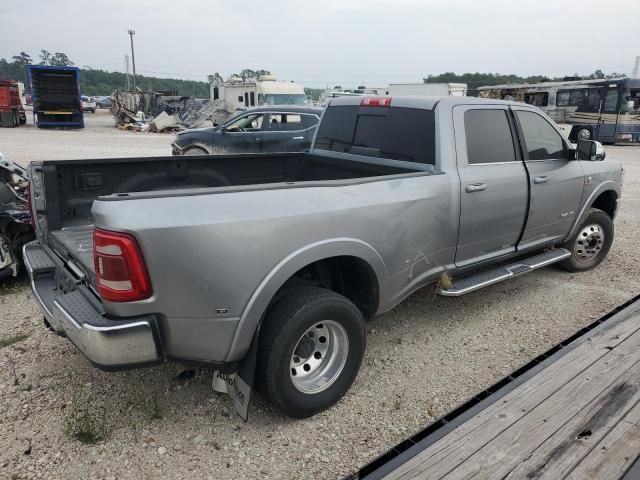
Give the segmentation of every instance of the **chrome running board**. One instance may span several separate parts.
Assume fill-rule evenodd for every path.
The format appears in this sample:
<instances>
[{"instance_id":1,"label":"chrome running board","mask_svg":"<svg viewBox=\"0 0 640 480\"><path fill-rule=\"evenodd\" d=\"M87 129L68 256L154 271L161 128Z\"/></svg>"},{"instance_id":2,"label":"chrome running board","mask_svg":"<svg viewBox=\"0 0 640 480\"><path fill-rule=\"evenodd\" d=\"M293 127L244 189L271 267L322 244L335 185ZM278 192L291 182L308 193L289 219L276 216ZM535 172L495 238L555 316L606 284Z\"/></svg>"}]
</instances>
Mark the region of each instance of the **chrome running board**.
<instances>
[{"instance_id":1,"label":"chrome running board","mask_svg":"<svg viewBox=\"0 0 640 480\"><path fill-rule=\"evenodd\" d=\"M541 253L530 257L519 260L511 264L486 271L454 281L451 287L447 289L438 289L437 294L445 296L460 296L503 281L515 277L560 261L572 255L571 252L565 248L560 248Z\"/></svg>"}]
</instances>

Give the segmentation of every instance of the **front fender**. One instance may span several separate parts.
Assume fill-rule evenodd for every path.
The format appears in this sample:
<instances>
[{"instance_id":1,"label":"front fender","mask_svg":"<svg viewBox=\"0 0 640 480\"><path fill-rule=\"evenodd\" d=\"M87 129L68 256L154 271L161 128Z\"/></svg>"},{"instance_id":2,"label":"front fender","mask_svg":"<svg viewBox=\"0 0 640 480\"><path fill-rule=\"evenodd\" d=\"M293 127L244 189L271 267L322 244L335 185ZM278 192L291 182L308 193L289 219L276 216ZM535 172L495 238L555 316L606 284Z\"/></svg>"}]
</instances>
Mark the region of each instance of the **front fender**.
<instances>
[{"instance_id":1,"label":"front fender","mask_svg":"<svg viewBox=\"0 0 640 480\"><path fill-rule=\"evenodd\" d=\"M611 179L603 182L594 190L583 204L569 233L566 238L571 238L579 227L584 221L588 215L589 210L599 195L606 191L614 191L619 199L621 194L621 186Z\"/></svg>"},{"instance_id":2,"label":"front fender","mask_svg":"<svg viewBox=\"0 0 640 480\"><path fill-rule=\"evenodd\" d=\"M321 241L304 247L292 253L277 264L266 276L254 292L242 314L231 346L227 356L226 361L230 362L240 360L246 353L267 307L277 292L291 276L304 267L320 260L338 256L349 256L356 257L366 262L374 271L378 284L379 300L387 297L387 272L386 267L381 257L373 247L363 241L351 238L335 238Z\"/></svg>"}]
</instances>

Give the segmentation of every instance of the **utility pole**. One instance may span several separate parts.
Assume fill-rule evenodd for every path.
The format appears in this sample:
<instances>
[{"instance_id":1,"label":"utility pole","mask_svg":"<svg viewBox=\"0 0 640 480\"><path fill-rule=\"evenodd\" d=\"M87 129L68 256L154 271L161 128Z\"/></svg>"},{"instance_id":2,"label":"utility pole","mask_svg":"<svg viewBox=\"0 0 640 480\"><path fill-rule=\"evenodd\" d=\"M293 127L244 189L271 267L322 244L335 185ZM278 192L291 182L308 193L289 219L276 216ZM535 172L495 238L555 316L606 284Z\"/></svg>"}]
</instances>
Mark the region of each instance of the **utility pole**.
<instances>
[{"instance_id":1,"label":"utility pole","mask_svg":"<svg viewBox=\"0 0 640 480\"><path fill-rule=\"evenodd\" d=\"M635 77L640 77L640 56L636 56L635 63L632 76Z\"/></svg>"},{"instance_id":2,"label":"utility pole","mask_svg":"<svg viewBox=\"0 0 640 480\"><path fill-rule=\"evenodd\" d=\"M135 31L129 28L128 33L130 35L131 49L132 62L133 72L133 90L136 91L136 76L135 59L133 37L135 35Z\"/></svg>"},{"instance_id":3,"label":"utility pole","mask_svg":"<svg viewBox=\"0 0 640 480\"><path fill-rule=\"evenodd\" d=\"M130 91L129 65L129 57L126 53L124 57L126 69L126 79L127 91Z\"/></svg>"}]
</instances>

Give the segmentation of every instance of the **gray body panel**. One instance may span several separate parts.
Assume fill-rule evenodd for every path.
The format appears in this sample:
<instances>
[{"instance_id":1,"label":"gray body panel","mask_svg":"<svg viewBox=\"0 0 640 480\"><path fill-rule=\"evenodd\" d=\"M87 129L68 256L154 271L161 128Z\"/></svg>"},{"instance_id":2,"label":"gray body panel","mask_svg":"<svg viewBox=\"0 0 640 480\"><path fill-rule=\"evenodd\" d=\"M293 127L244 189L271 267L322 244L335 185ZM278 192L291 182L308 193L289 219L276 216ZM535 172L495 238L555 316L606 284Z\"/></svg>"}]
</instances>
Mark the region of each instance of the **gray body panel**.
<instances>
[{"instance_id":1,"label":"gray body panel","mask_svg":"<svg viewBox=\"0 0 640 480\"><path fill-rule=\"evenodd\" d=\"M621 168L615 161L587 162L573 160L485 165L468 165L463 127L453 112L470 108L517 109L522 104L457 97L419 99L394 97L392 106L431 109L435 111L436 165L409 164L416 170L412 173L329 180L301 181L137 193L96 198L90 214L96 227L130 233L138 239L153 286L153 297L139 302L120 303L102 302L105 311L114 318L152 315L157 319L166 356L213 362L232 362L244 358L264 312L278 289L296 272L315 261L338 256L355 256L370 265L378 286L377 314L389 310L418 288L434 282L444 270L456 274L463 269L475 268L563 241L582 220L598 194L610 189L620 196ZM356 162L405 166L410 163L312 149L311 155L332 157L345 165ZM360 98L343 97L332 101L332 105L359 105ZM483 191L466 193L465 186L481 182L489 187ZM554 179L542 187L532 181L540 173Z\"/></svg>"}]
</instances>

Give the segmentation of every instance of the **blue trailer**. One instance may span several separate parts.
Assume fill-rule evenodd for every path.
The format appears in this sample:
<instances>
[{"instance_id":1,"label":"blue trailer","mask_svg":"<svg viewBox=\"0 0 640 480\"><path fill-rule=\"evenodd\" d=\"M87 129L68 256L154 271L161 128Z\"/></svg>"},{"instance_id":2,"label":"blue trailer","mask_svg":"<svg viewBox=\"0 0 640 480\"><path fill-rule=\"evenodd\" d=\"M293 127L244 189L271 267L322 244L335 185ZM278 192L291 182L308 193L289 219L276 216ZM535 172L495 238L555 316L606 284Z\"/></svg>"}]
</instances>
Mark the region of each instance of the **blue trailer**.
<instances>
[{"instance_id":1,"label":"blue trailer","mask_svg":"<svg viewBox=\"0 0 640 480\"><path fill-rule=\"evenodd\" d=\"M32 96L34 121L38 128L84 128L84 122L80 91L80 71L77 67L29 65L28 70Z\"/></svg>"}]
</instances>

